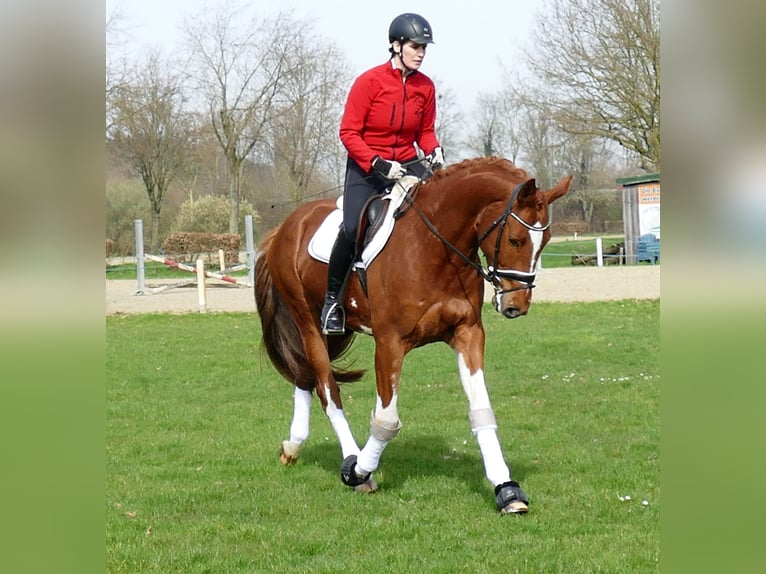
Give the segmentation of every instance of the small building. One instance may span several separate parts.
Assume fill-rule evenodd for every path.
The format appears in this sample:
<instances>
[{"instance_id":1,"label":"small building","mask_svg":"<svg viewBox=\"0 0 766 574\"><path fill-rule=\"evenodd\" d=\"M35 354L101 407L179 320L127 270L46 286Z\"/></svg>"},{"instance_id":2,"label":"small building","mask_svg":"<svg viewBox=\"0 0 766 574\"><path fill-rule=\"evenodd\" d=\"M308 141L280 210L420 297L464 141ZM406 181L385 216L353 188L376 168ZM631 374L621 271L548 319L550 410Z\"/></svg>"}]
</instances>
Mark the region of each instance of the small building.
<instances>
[{"instance_id":1,"label":"small building","mask_svg":"<svg viewBox=\"0 0 766 574\"><path fill-rule=\"evenodd\" d=\"M623 220L625 240L625 255L627 263L636 263L646 260L654 263L659 261L660 228L660 173L654 173L635 177L619 178L615 181L622 187L623 212Z\"/></svg>"}]
</instances>

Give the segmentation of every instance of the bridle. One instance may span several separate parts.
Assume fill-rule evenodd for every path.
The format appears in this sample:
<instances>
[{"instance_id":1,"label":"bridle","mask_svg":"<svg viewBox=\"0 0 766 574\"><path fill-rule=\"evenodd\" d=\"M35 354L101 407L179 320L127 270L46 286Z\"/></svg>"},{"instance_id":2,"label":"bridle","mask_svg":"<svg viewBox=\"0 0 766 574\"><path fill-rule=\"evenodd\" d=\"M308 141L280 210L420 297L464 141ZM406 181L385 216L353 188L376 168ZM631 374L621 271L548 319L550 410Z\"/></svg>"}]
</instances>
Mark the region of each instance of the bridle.
<instances>
[{"instance_id":1,"label":"bridle","mask_svg":"<svg viewBox=\"0 0 766 574\"><path fill-rule=\"evenodd\" d=\"M428 228L441 242L455 253L464 261L473 268L488 282L493 285L496 297L515 291L534 288L536 273L510 269L497 268L493 263L489 265L485 268L470 259L441 234L409 194L404 197L411 207L413 207ZM524 181L515 187L504 210L498 218L494 220L484 232L479 236L478 242L479 246L495 228L498 228L493 259L494 264L498 259L502 235L509 216L513 218L529 230L543 232L550 227L550 222L544 226L537 226L528 223L512 210L512 206L524 183ZM522 285L503 290L499 279L505 279L522 283Z\"/></svg>"}]
</instances>

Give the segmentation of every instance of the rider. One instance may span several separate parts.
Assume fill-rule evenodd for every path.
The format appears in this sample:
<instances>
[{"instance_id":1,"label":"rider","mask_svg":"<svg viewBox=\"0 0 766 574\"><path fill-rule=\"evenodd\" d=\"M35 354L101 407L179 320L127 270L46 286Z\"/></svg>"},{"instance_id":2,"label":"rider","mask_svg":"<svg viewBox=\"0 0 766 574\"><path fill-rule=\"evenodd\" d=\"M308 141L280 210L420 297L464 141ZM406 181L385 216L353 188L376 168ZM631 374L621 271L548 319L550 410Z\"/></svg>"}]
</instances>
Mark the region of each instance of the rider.
<instances>
[{"instance_id":1,"label":"rider","mask_svg":"<svg viewBox=\"0 0 766 574\"><path fill-rule=\"evenodd\" d=\"M321 316L322 334L341 334L345 332L345 317L342 300L346 282L355 253L355 241L362 209L370 197L383 191L409 172L423 179L426 169L421 163L413 162L417 157L416 143L434 170L444 165L443 152L434 130L436 111L435 87L431 79L419 71L428 44L433 42L431 25L421 16L413 13L405 13L394 18L389 27L390 61L367 70L356 79L349 93L339 131L340 138L348 153L344 187L343 222L329 258L327 290Z\"/></svg>"}]
</instances>

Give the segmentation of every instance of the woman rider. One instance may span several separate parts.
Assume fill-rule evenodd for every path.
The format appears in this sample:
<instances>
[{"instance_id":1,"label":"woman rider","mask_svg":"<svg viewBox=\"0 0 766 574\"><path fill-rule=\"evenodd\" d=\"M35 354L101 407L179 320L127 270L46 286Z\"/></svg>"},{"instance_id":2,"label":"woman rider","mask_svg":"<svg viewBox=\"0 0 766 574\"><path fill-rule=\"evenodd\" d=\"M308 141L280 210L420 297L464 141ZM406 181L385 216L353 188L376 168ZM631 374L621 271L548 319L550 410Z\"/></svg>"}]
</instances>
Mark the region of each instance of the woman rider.
<instances>
[{"instance_id":1,"label":"woman rider","mask_svg":"<svg viewBox=\"0 0 766 574\"><path fill-rule=\"evenodd\" d=\"M427 45L433 42L431 26L421 15L405 12L393 19L389 28L390 60L363 73L354 82L348 96L339 131L340 138L348 153L344 186L343 222L329 258L327 290L321 316L322 334L341 334L345 332L345 316L342 306L343 292L354 256L355 242L361 211L370 197L383 192L397 180L409 173L423 179L426 167L419 163L409 163L417 158L416 144L425 154L433 169L442 167L444 163L443 153L434 130L436 111L435 87L431 79L419 70L425 56Z\"/></svg>"}]
</instances>

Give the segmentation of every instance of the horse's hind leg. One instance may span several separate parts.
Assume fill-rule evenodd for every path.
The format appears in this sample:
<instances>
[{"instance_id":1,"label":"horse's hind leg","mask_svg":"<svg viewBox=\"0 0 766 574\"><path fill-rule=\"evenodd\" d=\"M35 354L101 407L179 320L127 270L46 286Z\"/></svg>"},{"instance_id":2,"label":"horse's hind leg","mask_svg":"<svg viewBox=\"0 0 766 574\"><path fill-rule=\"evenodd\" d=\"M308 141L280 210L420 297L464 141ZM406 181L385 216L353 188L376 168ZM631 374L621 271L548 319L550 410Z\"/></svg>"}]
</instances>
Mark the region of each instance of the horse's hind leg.
<instances>
[{"instance_id":1,"label":"horse's hind leg","mask_svg":"<svg viewBox=\"0 0 766 574\"><path fill-rule=\"evenodd\" d=\"M294 410L293 417L290 429L290 436L289 440L283 441L280 451L280 461L285 465L289 465L295 463L299 457L302 445L309 436L310 423L309 425L312 391L302 389L296 386L294 392Z\"/></svg>"},{"instance_id":2,"label":"horse's hind leg","mask_svg":"<svg viewBox=\"0 0 766 574\"><path fill-rule=\"evenodd\" d=\"M316 324L305 320L299 329L305 353L305 359L315 375L315 391L325 413L335 432L344 459L358 455L360 451L344 413L340 390L333 374L327 348ZM309 415L312 393L297 387L294 394L294 415L290 431L290 439L283 442L279 459L285 464L290 464L298 458L300 447L309 435ZM353 485L358 492L371 492L378 489L374 480L369 476L358 484ZM302 315L297 313L297 317L308 317L307 313Z\"/></svg>"}]
</instances>

